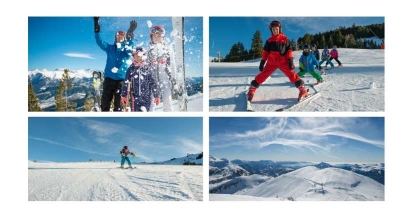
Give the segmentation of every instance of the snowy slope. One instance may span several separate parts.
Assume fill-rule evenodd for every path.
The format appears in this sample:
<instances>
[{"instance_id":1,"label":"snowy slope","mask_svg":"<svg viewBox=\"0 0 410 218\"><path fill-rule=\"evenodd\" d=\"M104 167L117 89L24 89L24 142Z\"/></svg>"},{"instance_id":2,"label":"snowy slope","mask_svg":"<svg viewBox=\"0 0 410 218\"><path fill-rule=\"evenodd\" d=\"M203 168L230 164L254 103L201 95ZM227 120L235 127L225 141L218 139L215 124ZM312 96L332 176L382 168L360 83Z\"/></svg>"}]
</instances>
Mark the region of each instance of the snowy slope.
<instances>
[{"instance_id":1,"label":"snowy slope","mask_svg":"<svg viewBox=\"0 0 410 218\"><path fill-rule=\"evenodd\" d=\"M144 165L136 165L137 169L123 169L119 168L119 163L40 163L28 162L28 200L31 201L203 201L203 170L201 166Z\"/></svg>"},{"instance_id":2,"label":"snowy slope","mask_svg":"<svg viewBox=\"0 0 410 218\"><path fill-rule=\"evenodd\" d=\"M291 198L294 200L314 200L353 201L357 200L362 201L384 201L384 185L381 184L369 178L346 170L334 168L319 169L313 166L308 166L270 180L254 188L244 192L242 194L251 196L273 198L271 197L284 198Z\"/></svg>"},{"instance_id":3,"label":"snowy slope","mask_svg":"<svg viewBox=\"0 0 410 218\"><path fill-rule=\"evenodd\" d=\"M339 50L339 59L342 63L343 67L326 71L328 74L323 76L325 83L317 87L321 95L294 108L292 111L309 112L321 111L352 112L360 111L371 112L379 112L385 110L385 74L384 69L385 61L384 50L356 49L346 49L340 48ZM245 62L235 63L219 63L211 62L209 70L209 110L212 112L241 111L246 111L246 101L245 92L248 88L250 83L259 72L258 68L260 59ZM255 95L253 100L253 104L255 111L270 112L296 102L298 94L298 90L280 70L276 70L266 82L260 86ZM306 74L303 79L306 84L313 84L317 82L310 74ZM295 51L294 54L296 67L301 54L301 51ZM374 83L374 88L370 88L370 83ZM299 71L298 66L295 71Z\"/></svg>"}]
</instances>

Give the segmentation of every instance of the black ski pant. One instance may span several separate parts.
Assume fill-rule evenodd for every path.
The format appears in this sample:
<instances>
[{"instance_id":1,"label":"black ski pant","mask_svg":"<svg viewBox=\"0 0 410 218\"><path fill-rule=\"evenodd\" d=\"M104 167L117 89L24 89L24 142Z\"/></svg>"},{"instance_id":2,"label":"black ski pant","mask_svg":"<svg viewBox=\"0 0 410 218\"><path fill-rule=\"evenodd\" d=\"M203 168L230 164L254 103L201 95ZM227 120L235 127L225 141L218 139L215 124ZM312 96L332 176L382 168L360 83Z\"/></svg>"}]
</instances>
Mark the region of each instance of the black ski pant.
<instances>
[{"instance_id":1,"label":"black ski pant","mask_svg":"<svg viewBox=\"0 0 410 218\"><path fill-rule=\"evenodd\" d=\"M120 111L122 110L121 101L121 92L124 82L123 80L114 80L108 77L104 79L103 88L101 107L102 111L110 111L110 105L113 98L114 96L114 107L113 111Z\"/></svg>"},{"instance_id":2,"label":"black ski pant","mask_svg":"<svg viewBox=\"0 0 410 218\"><path fill-rule=\"evenodd\" d=\"M334 58L338 64L341 65L341 62L337 59L339 58L335 58L331 57L330 60L331 62ZM326 65L327 65L327 64L326 63Z\"/></svg>"}]
</instances>

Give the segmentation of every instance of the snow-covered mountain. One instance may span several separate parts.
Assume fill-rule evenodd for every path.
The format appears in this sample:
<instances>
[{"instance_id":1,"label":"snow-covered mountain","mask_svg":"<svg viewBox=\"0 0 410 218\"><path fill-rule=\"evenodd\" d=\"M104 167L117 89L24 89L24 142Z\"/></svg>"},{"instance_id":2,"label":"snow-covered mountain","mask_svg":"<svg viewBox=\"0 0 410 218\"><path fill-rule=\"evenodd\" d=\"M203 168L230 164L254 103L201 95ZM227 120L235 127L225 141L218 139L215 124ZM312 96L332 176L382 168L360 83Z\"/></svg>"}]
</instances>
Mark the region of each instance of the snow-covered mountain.
<instances>
[{"instance_id":1,"label":"snow-covered mountain","mask_svg":"<svg viewBox=\"0 0 410 218\"><path fill-rule=\"evenodd\" d=\"M215 158L217 157L210 156L209 161L209 175L210 179L209 184L219 183L223 181L243 175L246 176L250 175L249 172L237 165L228 160L223 158L221 159Z\"/></svg>"},{"instance_id":2,"label":"snow-covered mountain","mask_svg":"<svg viewBox=\"0 0 410 218\"><path fill-rule=\"evenodd\" d=\"M173 158L169 160L160 162L156 162L153 164L158 164L177 165L203 165L203 153L198 153L200 154L188 154L187 156L178 158Z\"/></svg>"},{"instance_id":3,"label":"snow-covered mountain","mask_svg":"<svg viewBox=\"0 0 410 218\"><path fill-rule=\"evenodd\" d=\"M293 108L292 111L301 112L314 112L318 111L327 112L380 112L385 110L385 50L379 49L356 49L338 48L339 59L344 66L327 71L327 75L322 75L324 83L316 87L320 95ZM209 111L214 112L235 112L246 111L246 98L245 94L251 82L259 72L259 68L260 59L236 63L227 63L209 62ZM296 103L298 95L298 90L280 70L276 70L257 90L253 100L253 108L258 112L271 112L288 105ZM315 84L316 80L310 74L306 74L303 79L306 85ZM296 72L298 72L298 61L302 54L301 50L293 52L295 58ZM311 87L310 92L315 92ZM337 62L333 61L336 67ZM321 53L323 49L319 49Z\"/></svg>"},{"instance_id":4,"label":"snow-covered mountain","mask_svg":"<svg viewBox=\"0 0 410 218\"><path fill-rule=\"evenodd\" d=\"M351 173L355 175L364 176L373 181L383 186L384 184L384 164L331 164L323 162L319 163L288 161L278 161L278 162L267 160L256 161L236 160L230 161L224 158L219 159L210 155L209 182L209 192L213 194L244 194L252 188L272 180L274 178L278 178L287 175L291 175L301 169L309 167L321 170L329 169L346 171L347 174ZM279 200L295 200L293 196L281 196ZM269 196L269 198L276 198L276 196Z\"/></svg>"},{"instance_id":5,"label":"snow-covered mountain","mask_svg":"<svg viewBox=\"0 0 410 218\"><path fill-rule=\"evenodd\" d=\"M41 163L29 161L28 166L28 200L31 201L203 201L203 170L201 165L196 167L179 165L133 165L137 167L133 169L121 169L119 163L95 162L59 163Z\"/></svg>"},{"instance_id":6,"label":"snow-covered mountain","mask_svg":"<svg viewBox=\"0 0 410 218\"><path fill-rule=\"evenodd\" d=\"M367 201L371 200L380 201L384 201L384 185L381 184L365 176L360 175L350 171L334 168L328 168L322 169L312 166L308 166L280 176L276 178L272 178L261 184L240 194L258 197L269 197L284 198L296 200L328 200L341 201L352 200Z\"/></svg>"},{"instance_id":7,"label":"snow-covered mountain","mask_svg":"<svg viewBox=\"0 0 410 218\"><path fill-rule=\"evenodd\" d=\"M255 175L245 176L241 176L235 177L232 179L225 180L219 183L210 184L209 191L211 193L235 194L238 192L243 192L268 180L271 177L254 174Z\"/></svg>"},{"instance_id":8,"label":"snow-covered mountain","mask_svg":"<svg viewBox=\"0 0 410 218\"><path fill-rule=\"evenodd\" d=\"M49 70L43 69L44 70L35 69L28 72L28 83L32 83L34 88L34 92L40 101L40 106L43 111L55 111L55 100L54 98L57 94L57 86L59 86L59 81L64 73L64 69ZM92 82L92 72L96 69L81 69L79 70L70 70L68 75L72 78L73 88L67 91L68 99L73 102L77 102L77 111L83 110L84 101L89 91L93 96L94 92L94 88ZM190 99L192 98L196 99L198 96L202 97L202 91L203 77L187 77L186 80L187 92Z\"/></svg>"}]
</instances>

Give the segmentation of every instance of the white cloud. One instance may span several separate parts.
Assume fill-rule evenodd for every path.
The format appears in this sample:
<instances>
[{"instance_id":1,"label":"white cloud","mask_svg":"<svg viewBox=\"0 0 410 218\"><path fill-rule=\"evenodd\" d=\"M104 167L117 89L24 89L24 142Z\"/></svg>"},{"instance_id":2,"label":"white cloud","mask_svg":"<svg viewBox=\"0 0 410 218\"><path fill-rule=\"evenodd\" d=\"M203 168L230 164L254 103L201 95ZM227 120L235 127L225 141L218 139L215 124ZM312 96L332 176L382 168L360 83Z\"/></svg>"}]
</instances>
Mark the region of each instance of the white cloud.
<instances>
[{"instance_id":1,"label":"white cloud","mask_svg":"<svg viewBox=\"0 0 410 218\"><path fill-rule=\"evenodd\" d=\"M74 53L65 53L64 55L69 57L82 58L93 59L97 59L91 56L93 55L89 54L75 53Z\"/></svg>"}]
</instances>

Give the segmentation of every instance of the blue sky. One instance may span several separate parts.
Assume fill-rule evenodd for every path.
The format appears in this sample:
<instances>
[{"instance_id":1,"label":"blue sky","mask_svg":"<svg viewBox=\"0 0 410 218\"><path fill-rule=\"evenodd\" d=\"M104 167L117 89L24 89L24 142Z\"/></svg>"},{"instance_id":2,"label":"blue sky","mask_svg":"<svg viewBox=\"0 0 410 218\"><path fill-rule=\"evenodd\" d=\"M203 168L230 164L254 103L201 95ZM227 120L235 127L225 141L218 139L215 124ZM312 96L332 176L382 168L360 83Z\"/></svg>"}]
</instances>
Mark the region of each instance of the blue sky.
<instances>
[{"instance_id":1,"label":"blue sky","mask_svg":"<svg viewBox=\"0 0 410 218\"><path fill-rule=\"evenodd\" d=\"M314 34L339 28L341 26L350 27L353 23L356 25L366 25L380 23L384 23L384 17L210 17L209 22L209 56L213 57L217 57L217 51L221 51L221 56L224 57L228 54L233 44L240 42L244 44L246 50L250 50L252 39L254 34L257 30L261 31L263 43L271 36L269 28L269 23L274 20L279 20L282 24L283 33L290 39L294 39L296 41L299 37L303 37L307 33Z\"/></svg>"},{"instance_id":2,"label":"blue sky","mask_svg":"<svg viewBox=\"0 0 410 218\"><path fill-rule=\"evenodd\" d=\"M337 162L342 163L379 163L384 162L384 117L365 117L351 118L347 117L333 118L320 117L302 118L269 118L247 117L235 118L215 117L211 117L209 122L210 148L210 155L220 158L250 160L296 161L327 162L333 163Z\"/></svg>"},{"instance_id":3,"label":"blue sky","mask_svg":"<svg viewBox=\"0 0 410 218\"><path fill-rule=\"evenodd\" d=\"M28 70L41 69L54 70L58 68L68 68L73 70L82 69L97 69L104 70L106 58L106 53L99 48L95 42L94 31L93 17L28 17ZM149 32L151 26L160 25L164 26L166 33L165 38L172 42L173 39L170 34L172 30L172 24L171 17L101 17L100 21L102 37L104 41L113 44L115 33L120 30L127 31L131 20L136 20L138 24L137 28L134 33L136 41L135 45L147 46L149 42ZM203 72L203 17L185 17L185 34L186 38L185 51L186 76L202 76Z\"/></svg>"},{"instance_id":4,"label":"blue sky","mask_svg":"<svg viewBox=\"0 0 410 218\"><path fill-rule=\"evenodd\" d=\"M28 117L28 160L60 162L69 162L86 161L90 159L97 160L114 160L119 161L120 157L119 152L126 144L132 152L136 153L137 157L132 160L136 162L148 162L168 160L172 158L184 157L188 153L194 154L203 152L203 138L202 117L180 117L176 118L168 117L152 117L148 118L142 117L108 117L86 118L62 117Z\"/></svg>"}]
</instances>

